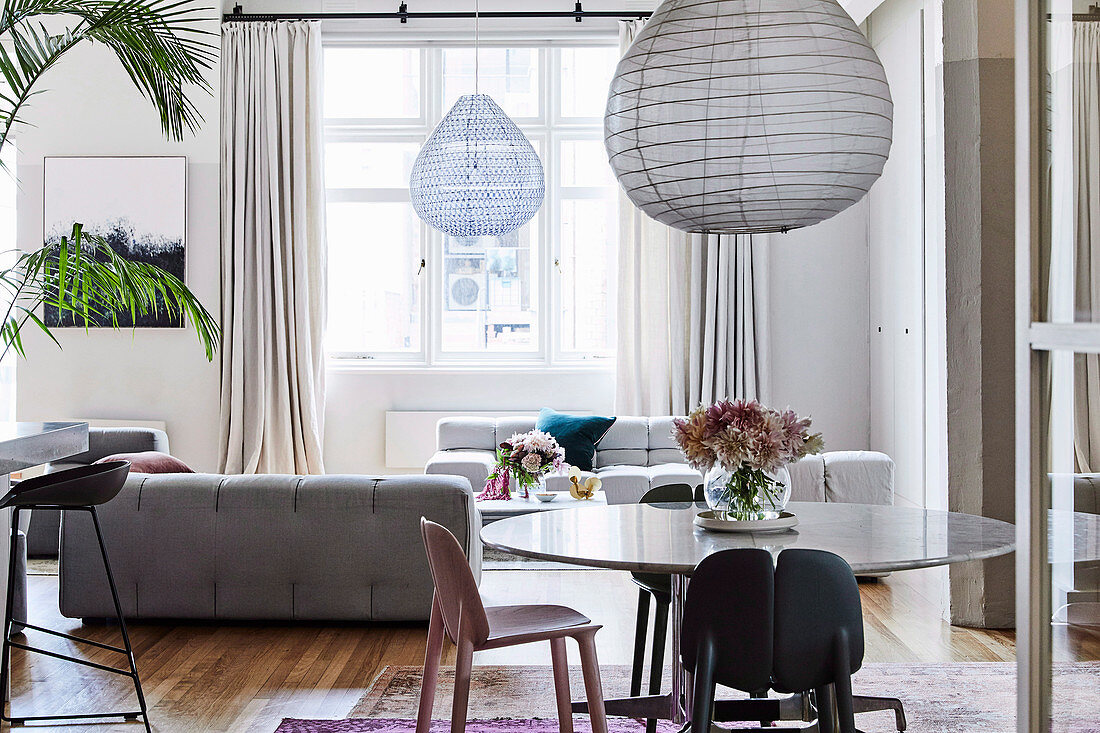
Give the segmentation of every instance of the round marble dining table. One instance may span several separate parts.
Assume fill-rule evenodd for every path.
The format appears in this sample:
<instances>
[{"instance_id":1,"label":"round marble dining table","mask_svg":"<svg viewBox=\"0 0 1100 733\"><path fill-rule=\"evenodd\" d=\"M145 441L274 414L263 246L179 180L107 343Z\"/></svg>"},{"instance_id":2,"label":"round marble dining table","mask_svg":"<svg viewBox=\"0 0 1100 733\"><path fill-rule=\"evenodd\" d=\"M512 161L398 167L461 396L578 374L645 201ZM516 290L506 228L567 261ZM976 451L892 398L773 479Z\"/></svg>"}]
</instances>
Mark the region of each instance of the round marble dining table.
<instances>
[{"instance_id":1,"label":"round marble dining table","mask_svg":"<svg viewBox=\"0 0 1100 733\"><path fill-rule=\"evenodd\" d=\"M683 609L690 575L701 560L712 553L733 548L766 548L774 554L793 547L831 551L845 559L856 574L882 574L994 557L1014 551L1015 525L1001 521L967 514L904 507L838 503L793 502L787 507L800 519L796 528L782 532L745 534L704 531L692 522L702 507L692 504L631 504L554 510L503 519L482 528L481 539L490 547L524 557L590 567L671 574L672 582L672 691L668 693L605 700L606 714L642 718L657 718L683 723L686 717L685 695L688 681L679 656ZM759 716L760 710L724 720L810 720L805 696L796 695L780 700L753 701L768 707L766 716ZM855 698L856 712L891 709L897 714L899 731L905 727L901 701L894 698ZM586 712L586 703L575 702L574 711Z\"/></svg>"},{"instance_id":2,"label":"round marble dining table","mask_svg":"<svg viewBox=\"0 0 1100 733\"><path fill-rule=\"evenodd\" d=\"M856 574L879 574L994 557L1014 551L1015 526L1006 522L968 514L904 507L838 503L792 502L788 508L800 519L797 527L786 532L745 534L704 531L692 523L700 508L692 504L631 504L556 510L511 518L491 523L480 534L485 545L520 556L592 567L647 572L689 574L709 554L730 548L761 547L775 552L794 547L831 551L845 559Z\"/></svg>"}]
</instances>

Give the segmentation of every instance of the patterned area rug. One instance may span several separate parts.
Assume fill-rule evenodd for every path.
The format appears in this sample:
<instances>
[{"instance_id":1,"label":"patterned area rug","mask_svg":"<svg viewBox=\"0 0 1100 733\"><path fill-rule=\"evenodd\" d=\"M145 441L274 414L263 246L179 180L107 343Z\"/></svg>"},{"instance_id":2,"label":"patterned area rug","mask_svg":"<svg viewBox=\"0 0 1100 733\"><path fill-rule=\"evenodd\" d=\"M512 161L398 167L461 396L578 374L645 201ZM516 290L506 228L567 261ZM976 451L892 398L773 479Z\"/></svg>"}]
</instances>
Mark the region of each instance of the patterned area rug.
<instances>
[{"instance_id":1,"label":"patterned area rug","mask_svg":"<svg viewBox=\"0 0 1100 733\"><path fill-rule=\"evenodd\" d=\"M414 733L416 721L405 719L371 719L315 720L284 719L275 733ZM557 733L559 729L556 719L507 719L503 720L470 720L466 727L467 733ZM640 733L645 727L631 720L609 719L609 733ZM434 720L431 729L431 733L450 733L450 723L445 720ZM575 733L589 733L592 727L578 718L575 725ZM660 733L669 733L679 728L671 726L659 727Z\"/></svg>"},{"instance_id":2,"label":"patterned area rug","mask_svg":"<svg viewBox=\"0 0 1100 733\"><path fill-rule=\"evenodd\" d=\"M1010 663L867 664L853 681L856 694L900 697L905 705L910 733L1008 733L1015 730L1015 665ZM556 730L556 715L550 666L481 666L474 669L469 712L470 730L479 733ZM351 721L285 721L277 733L334 733L346 731L378 731L384 733L404 733L413 729L407 722L415 718L421 679L419 667L387 667L350 713ZM1100 708L1100 662L1060 664L1055 671L1055 729L1061 733L1100 733L1100 722L1094 715ZM629 686L629 666L609 665L602 667L605 695L625 694ZM443 670L432 718L448 721L453 684L453 670ZM884 711L859 715L859 728L866 733L894 733L893 714ZM635 721L616 719L612 733L633 733L642 729ZM583 684L579 668L571 672L574 699L583 699ZM576 716L577 731L588 729L585 716ZM539 727L547 720L549 728Z\"/></svg>"}]
</instances>

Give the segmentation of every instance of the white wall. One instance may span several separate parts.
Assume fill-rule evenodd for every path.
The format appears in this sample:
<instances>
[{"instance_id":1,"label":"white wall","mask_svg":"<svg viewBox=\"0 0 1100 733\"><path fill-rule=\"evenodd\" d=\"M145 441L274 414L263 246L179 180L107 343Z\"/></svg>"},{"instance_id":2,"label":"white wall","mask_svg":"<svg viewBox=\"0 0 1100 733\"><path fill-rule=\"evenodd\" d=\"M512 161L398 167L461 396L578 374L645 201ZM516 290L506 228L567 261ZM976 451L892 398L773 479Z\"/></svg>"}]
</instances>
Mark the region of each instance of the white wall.
<instances>
[{"instance_id":1,"label":"white wall","mask_svg":"<svg viewBox=\"0 0 1100 733\"><path fill-rule=\"evenodd\" d=\"M886 69L894 103L893 147L882 176L869 193L871 349L871 447L892 455L896 464L896 499L909 505L924 506L924 314L924 196L922 0L887 0L869 17L870 39Z\"/></svg>"},{"instance_id":2,"label":"white wall","mask_svg":"<svg viewBox=\"0 0 1100 733\"><path fill-rule=\"evenodd\" d=\"M163 141L155 111L132 87L110 53L101 48L79 47L43 77L40 88L49 90L32 100L25 116L34 126L18 132L18 245L26 250L42 243L42 176L44 155L183 155L188 157L187 283L214 313L219 303L219 246L217 108L216 97L197 97L208 124L198 135L176 144ZM219 367L208 363L192 331L142 329L133 334L69 329L57 331L64 350L59 350L42 335L33 333L27 340L28 359L17 366L17 412L19 419L99 418L165 419L176 454L198 468L213 468L216 461ZM207 26L214 31L218 25L212 20Z\"/></svg>"},{"instance_id":3,"label":"white wall","mask_svg":"<svg viewBox=\"0 0 1100 733\"><path fill-rule=\"evenodd\" d=\"M828 450L867 449L869 437L868 377L868 271L867 212L866 199L833 218L808 228L771 236L769 292L770 305L771 387L767 398L774 406L790 406L801 414L812 414L815 429L823 432Z\"/></svg>"},{"instance_id":4,"label":"white wall","mask_svg":"<svg viewBox=\"0 0 1100 733\"><path fill-rule=\"evenodd\" d=\"M772 402L812 414L832 449L868 446L866 209L862 203L829 222L777 238L770 255ZM20 135L18 173L20 181L18 243L27 249L41 243L42 157L49 155L187 155L189 162L187 264L189 285L215 313L219 303L218 174L217 105L213 99L202 100L207 126L196 136L177 144L163 141L153 112L131 87L111 56L98 49L82 49L48 74L43 85L52 91L38 98L30 117L38 127ZM199 470L215 470L217 461L219 366L206 363L192 331L146 330L129 333L67 331L60 334L63 352L36 335L28 340L29 359L18 368L18 414L21 419L76 417L165 420L175 453ZM325 458L329 472L384 472L384 414L385 410L512 410L552 406L610 413L613 409L613 376L610 371L377 371L350 365L329 372ZM245 10L274 9L274 4L250 0ZM363 7L391 9L397 4L376 2Z\"/></svg>"},{"instance_id":5,"label":"white wall","mask_svg":"<svg viewBox=\"0 0 1100 733\"><path fill-rule=\"evenodd\" d=\"M938 8L921 0L886 0L867 18L868 35L885 68L894 101L893 147L882 176L868 195L870 285L870 447L890 454L897 464L896 500L909 505L946 508L946 441L944 225L942 115L942 35Z\"/></svg>"}]
</instances>

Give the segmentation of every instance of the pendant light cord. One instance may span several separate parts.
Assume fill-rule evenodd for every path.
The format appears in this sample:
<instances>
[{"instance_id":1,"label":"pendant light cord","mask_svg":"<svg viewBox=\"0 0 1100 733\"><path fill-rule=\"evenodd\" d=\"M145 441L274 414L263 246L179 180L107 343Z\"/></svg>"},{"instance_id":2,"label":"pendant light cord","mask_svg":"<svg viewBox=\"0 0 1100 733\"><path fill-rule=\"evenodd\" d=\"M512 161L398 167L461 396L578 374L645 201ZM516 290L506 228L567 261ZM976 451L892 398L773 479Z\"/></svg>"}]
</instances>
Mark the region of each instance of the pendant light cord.
<instances>
[{"instance_id":1,"label":"pendant light cord","mask_svg":"<svg viewBox=\"0 0 1100 733\"><path fill-rule=\"evenodd\" d=\"M479 94L479 52L480 48L479 43L479 0L475 0L475 86L475 94Z\"/></svg>"}]
</instances>

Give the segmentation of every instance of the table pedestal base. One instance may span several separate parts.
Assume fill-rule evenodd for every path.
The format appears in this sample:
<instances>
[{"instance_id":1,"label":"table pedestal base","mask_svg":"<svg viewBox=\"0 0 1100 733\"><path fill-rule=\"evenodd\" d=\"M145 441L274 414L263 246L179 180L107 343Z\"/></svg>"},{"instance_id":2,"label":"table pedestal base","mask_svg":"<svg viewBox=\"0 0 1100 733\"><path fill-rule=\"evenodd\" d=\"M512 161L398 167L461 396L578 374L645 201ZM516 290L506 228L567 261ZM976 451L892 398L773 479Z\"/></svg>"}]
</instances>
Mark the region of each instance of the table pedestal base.
<instances>
[{"instance_id":1,"label":"table pedestal base","mask_svg":"<svg viewBox=\"0 0 1100 733\"><path fill-rule=\"evenodd\" d=\"M801 693L781 698L724 700L716 700L714 720L718 722L749 721L796 721L809 722L815 720L816 712L809 694ZM605 699L606 715L639 719L677 720L678 715L683 720L683 707L675 702L672 694ZM894 711L897 731L906 731L907 724L901 700L894 698L854 695L852 700L855 713L889 710ZM577 713L588 713L588 702L578 701L572 703L572 712ZM816 726L800 730L807 731L816 731Z\"/></svg>"},{"instance_id":2,"label":"table pedestal base","mask_svg":"<svg viewBox=\"0 0 1100 733\"><path fill-rule=\"evenodd\" d=\"M721 700L715 702L715 721L799 721L808 722L814 720L816 713L807 694L797 694L782 698L772 698ZM676 721L678 715L683 720L683 709L671 694L606 699L604 703L606 715L642 719L652 719ZM572 703L573 713L588 713L588 702L578 701Z\"/></svg>"}]
</instances>

